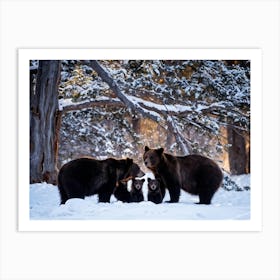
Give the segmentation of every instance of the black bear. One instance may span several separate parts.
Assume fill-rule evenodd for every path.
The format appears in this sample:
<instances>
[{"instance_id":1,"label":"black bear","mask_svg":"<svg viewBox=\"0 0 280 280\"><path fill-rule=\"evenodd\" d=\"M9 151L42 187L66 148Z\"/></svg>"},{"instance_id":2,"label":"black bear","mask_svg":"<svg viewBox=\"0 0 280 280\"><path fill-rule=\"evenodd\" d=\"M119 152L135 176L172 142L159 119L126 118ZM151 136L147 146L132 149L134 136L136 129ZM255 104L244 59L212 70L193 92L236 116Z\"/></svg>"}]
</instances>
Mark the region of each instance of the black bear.
<instances>
[{"instance_id":1,"label":"black bear","mask_svg":"<svg viewBox=\"0 0 280 280\"><path fill-rule=\"evenodd\" d=\"M156 179L160 180L161 185L168 189L170 196L170 202L178 202L181 188L187 192L199 196L199 204L210 204L213 196L221 184L223 177L222 171L214 161L206 157L199 155L190 155L179 157L164 153L164 148L152 149L146 146L143 157L144 163L153 173Z\"/></svg>"},{"instance_id":2,"label":"black bear","mask_svg":"<svg viewBox=\"0 0 280 280\"><path fill-rule=\"evenodd\" d=\"M131 192L130 190L131 198L131 202L139 202L144 201L143 191L142 190L143 184L145 181L145 179L137 179L133 178L132 181Z\"/></svg>"},{"instance_id":3,"label":"black bear","mask_svg":"<svg viewBox=\"0 0 280 280\"><path fill-rule=\"evenodd\" d=\"M128 158L119 160L111 158L103 160L98 160L91 158L80 158L66 163L60 170L58 176L58 187L60 194L61 204L64 204L69 198L83 198L91 195L98 194L99 202L110 202L110 198L112 194L117 182L127 177L131 176L135 177L143 173L137 164L133 163L133 160Z\"/></svg>"},{"instance_id":4,"label":"black bear","mask_svg":"<svg viewBox=\"0 0 280 280\"><path fill-rule=\"evenodd\" d=\"M158 204L162 202L163 198L161 191L160 185L160 181L156 179L154 179L148 178L148 196L147 194L148 201L150 201L156 204Z\"/></svg>"}]
</instances>

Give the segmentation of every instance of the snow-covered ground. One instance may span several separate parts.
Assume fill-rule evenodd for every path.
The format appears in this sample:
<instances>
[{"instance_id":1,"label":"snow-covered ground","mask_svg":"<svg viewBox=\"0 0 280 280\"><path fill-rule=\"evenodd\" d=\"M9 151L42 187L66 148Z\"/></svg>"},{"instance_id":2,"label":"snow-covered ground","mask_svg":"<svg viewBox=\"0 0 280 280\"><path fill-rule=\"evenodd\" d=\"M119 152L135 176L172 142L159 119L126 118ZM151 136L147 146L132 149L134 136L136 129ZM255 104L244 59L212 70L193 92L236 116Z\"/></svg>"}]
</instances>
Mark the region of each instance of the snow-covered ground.
<instances>
[{"instance_id":1,"label":"snow-covered ground","mask_svg":"<svg viewBox=\"0 0 280 280\"><path fill-rule=\"evenodd\" d=\"M44 183L30 185L30 219L37 220L75 220L79 219L84 220L175 220L245 220L250 219L250 191L227 191L221 188L215 194L211 205L197 205L198 197L190 195L182 191L179 203L163 203L157 205L151 202L147 201L147 187L145 181L144 188L144 193L145 201L138 203L124 203L116 200L114 196L111 197L111 203L99 203L96 195L82 199L71 199L67 201L65 205L59 205L60 200L57 186ZM250 186L250 175L232 176L231 178L240 186ZM167 191L164 201L168 200L169 196Z\"/></svg>"}]
</instances>

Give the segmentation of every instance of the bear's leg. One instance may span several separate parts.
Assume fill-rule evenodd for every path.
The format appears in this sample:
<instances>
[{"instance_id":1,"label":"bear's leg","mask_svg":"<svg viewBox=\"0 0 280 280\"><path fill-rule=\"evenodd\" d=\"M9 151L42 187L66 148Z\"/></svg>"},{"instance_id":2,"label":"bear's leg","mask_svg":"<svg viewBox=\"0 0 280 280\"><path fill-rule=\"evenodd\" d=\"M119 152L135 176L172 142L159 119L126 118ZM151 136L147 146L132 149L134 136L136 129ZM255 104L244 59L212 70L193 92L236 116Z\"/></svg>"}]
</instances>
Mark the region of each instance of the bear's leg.
<instances>
[{"instance_id":1,"label":"bear's leg","mask_svg":"<svg viewBox=\"0 0 280 280\"><path fill-rule=\"evenodd\" d=\"M219 187L220 184L222 180L222 174L218 167L206 165L200 167L197 172L197 188L199 196L200 202L199 200L199 204L211 204L211 201L213 196Z\"/></svg>"},{"instance_id":2,"label":"bear's leg","mask_svg":"<svg viewBox=\"0 0 280 280\"><path fill-rule=\"evenodd\" d=\"M59 190L60 196L61 201L60 204L65 204L65 203L68 199L68 198L67 194L62 186L58 186Z\"/></svg>"},{"instance_id":3,"label":"bear's leg","mask_svg":"<svg viewBox=\"0 0 280 280\"><path fill-rule=\"evenodd\" d=\"M164 187L161 183L160 188L162 199L166 196L165 195L166 190L165 185Z\"/></svg>"},{"instance_id":4,"label":"bear's leg","mask_svg":"<svg viewBox=\"0 0 280 280\"><path fill-rule=\"evenodd\" d=\"M214 192L210 189L206 189L202 190L199 194L199 203L196 204L204 204L208 205L211 204L211 200L214 194Z\"/></svg>"},{"instance_id":5,"label":"bear's leg","mask_svg":"<svg viewBox=\"0 0 280 280\"><path fill-rule=\"evenodd\" d=\"M131 202L131 196L130 192L128 192L127 188L123 186L119 186L115 188L114 192L114 196L115 196L117 200L124 202L128 202L127 203Z\"/></svg>"},{"instance_id":6,"label":"bear's leg","mask_svg":"<svg viewBox=\"0 0 280 280\"><path fill-rule=\"evenodd\" d=\"M66 201L73 198L79 198L84 199L85 197L84 191L83 190L79 184L72 182L70 183L68 182L64 184L65 187L60 186L59 189L61 200L61 204L65 204Z\"/></svg>"},{"instance_id":7,"label":"bear's leg","mask_svg":"<svg viewBox=\"0 0 280 280\"><path fill-rule=\"evenodd\" d=\"M170 200L166 202L171 203L175 203L179 201L180 193L180 187L171 187L173 188L168 188L170 196Z\"/></svg>"},{"instance_id":8,"label":"bear's leg","mask_svg":"<svg viewBox=\"0 0 280 280\"><path fill-rule=\"evenodd\" d=\"M159 192L157 196L157 203L162 203L163 199L163 197L161 193Z\"/></svg>"},{"instance_id":9,"label":"bear's leg","mask_svg":"<svg viewBox=\"0 0 280 280\"><path fill-rule=\"evenodd\" d=\"M101 192L98 194L99 200L99 202L110 202L110 199L112 192L106 191L108 192Z\"/></svg>"},{"instance_id":10,"label":"bear's leg","mask_svg":"<svg viewBox=\"0 0 280 280\"><path fill-rule=\"evenodd\" d=\"M79 181L77 181L71 180L73 181L69 182L65 191L66 191L69 200L70 199L75 198L84 199L86 195L85 190L85 189Z\"/></svg>"}]
</instances>

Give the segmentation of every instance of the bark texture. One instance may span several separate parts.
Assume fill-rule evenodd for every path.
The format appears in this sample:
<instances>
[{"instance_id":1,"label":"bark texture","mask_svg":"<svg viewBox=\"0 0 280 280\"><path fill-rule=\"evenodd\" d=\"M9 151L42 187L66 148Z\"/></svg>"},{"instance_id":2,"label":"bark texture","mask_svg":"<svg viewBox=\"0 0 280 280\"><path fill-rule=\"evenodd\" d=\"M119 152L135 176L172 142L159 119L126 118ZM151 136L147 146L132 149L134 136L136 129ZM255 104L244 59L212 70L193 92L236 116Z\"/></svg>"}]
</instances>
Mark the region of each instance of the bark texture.
<instances>
[{"instance_id":1,"label":"bark texture","mask_svg":"<svg viewBox=\"0 0 280 280\"><path fill-rule=\"evenodd\" d=\"M36 90L30 89L30 183L40 182L45 181L54 184L56 183L57 171L56 167L57 157L58 134L59 130L58 127L60 115L58 109L58 86L60 75L60 62L53 60L43 60L39 62L36 80Z\"/></svg>"},{"instance_id":2,"label":"bark texture","mask_svg":"<svg viewBox=\"0 0 280 280\"><path fill-rule=\"evenodd\" d=\"M248 173L250 162L250 156L246 150L246 143L245 138L242 134L242 133L237 131L233 128L229 126L227 130L228 136L228 143L232 145L229 148L229 161L231 174L236 175Z\"/></svg>"}]
</instances>

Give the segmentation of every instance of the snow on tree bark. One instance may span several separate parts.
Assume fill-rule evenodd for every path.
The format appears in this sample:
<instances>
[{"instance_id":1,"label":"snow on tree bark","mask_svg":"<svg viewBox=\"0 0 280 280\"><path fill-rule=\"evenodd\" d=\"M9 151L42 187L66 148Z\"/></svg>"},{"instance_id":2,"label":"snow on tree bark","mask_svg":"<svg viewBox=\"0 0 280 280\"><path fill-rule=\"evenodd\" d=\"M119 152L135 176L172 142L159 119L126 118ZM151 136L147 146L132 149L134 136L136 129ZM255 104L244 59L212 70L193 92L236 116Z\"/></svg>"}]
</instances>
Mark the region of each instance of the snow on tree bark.
<instances>
[{"instance_id":1,"label":"snow on tree bark","mask_svg":"<svg viewBox=\"0 0 280 280\"><path fill-rule=\"evenodd\" d=\"M48 60L41 60L39 64L36 80L36 91L30 91L30 169L30 182L32 183L45 181L49 183L55 184L56 180L57 172L56 168L58 140L58 130L56 129L58 113L58 86L60 74L60 61Z\"/></svg>"}]
</instances>

